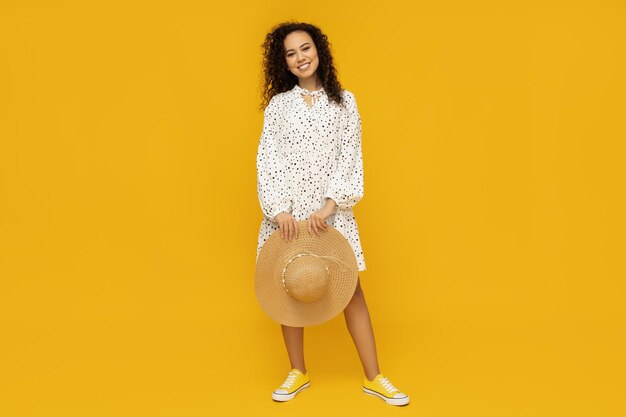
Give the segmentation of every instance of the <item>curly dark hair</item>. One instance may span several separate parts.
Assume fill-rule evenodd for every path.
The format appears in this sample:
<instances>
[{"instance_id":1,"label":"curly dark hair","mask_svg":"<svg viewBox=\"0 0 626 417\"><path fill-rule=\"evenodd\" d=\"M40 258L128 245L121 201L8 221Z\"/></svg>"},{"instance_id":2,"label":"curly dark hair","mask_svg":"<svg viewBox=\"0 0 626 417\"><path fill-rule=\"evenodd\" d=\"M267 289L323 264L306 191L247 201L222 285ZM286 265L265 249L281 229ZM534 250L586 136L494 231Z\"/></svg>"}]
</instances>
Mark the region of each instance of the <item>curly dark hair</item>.
<instances>
[{"instance_id":1,"label":"curly dark hair","mask_svg":"<svg viewBox=\"0 0 626 417\"><path fill-rule=\"evenodd\" d=\"M273 96L291 89L298 83L298 78L288 70L285 58L284 38L293 31L306 31L311 37L317 50L319 61L319 65L317 69L317 75L329 99L340 105L345 106L343 97L341 93L342 89L337 77L337 72L333 64L331 45L327 37L317 26L307 23L289 21L275 25L266 36L262 45L263 51L263 66L264 84L260 109L263 111Z\"/></svg>"}]
</instances>

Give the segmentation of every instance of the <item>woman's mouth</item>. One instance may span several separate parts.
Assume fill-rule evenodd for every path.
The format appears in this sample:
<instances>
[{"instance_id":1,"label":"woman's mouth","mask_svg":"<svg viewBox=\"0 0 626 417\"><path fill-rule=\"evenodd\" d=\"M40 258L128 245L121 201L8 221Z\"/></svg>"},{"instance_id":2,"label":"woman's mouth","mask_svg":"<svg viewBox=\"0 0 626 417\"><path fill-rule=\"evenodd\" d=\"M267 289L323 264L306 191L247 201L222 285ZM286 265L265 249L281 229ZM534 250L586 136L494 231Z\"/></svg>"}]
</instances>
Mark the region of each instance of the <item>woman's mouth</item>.
<instances>
[{"instance_id":1,"label":"woman's mouth","mask_svg":"<svg viewBox=\"0 0 626 417\"><path fill-rule=\"evenodd\" d=\"M303 71L307 69L308 69L309 65L310 67L310 62L308 62L300 66L298 66L298 69L303 70Z\"/></svg>"}]
</instances>

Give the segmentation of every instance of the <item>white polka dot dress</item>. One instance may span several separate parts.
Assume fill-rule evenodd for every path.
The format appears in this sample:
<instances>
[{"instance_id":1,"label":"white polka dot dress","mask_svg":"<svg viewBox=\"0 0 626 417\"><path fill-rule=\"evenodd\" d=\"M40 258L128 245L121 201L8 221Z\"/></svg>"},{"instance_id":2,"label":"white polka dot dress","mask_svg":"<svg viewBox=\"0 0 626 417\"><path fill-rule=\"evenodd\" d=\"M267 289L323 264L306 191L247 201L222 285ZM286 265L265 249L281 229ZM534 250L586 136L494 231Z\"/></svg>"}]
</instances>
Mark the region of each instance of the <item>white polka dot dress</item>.
<instances>
[{"instance_id":1,"label":"white polka dot dress","mask_svg":"<svg viewBox=\"0 0 626 417\"><path fill-rule=\"evenodd\" d=\"M363 166L361 142L361 120L354 94L347 90L341 90L346 104L345 108L329 100L323 88L310 92L296 84L291 90L273 96L264 111L264 123L257 154L257 190L263 216L258 238L257 259L264 242L279 227L273 218L282 212L289 212L298 221L305 220L315 211L323 207L327 198L334 200L337 205L334 213L325 221L343 234L350 243L356 256L359 271L365 271L365 262L353 209L363 196ZM307 104L302 94L310 94L313 100L312 107Z\"/></svg>"}]
</instances>

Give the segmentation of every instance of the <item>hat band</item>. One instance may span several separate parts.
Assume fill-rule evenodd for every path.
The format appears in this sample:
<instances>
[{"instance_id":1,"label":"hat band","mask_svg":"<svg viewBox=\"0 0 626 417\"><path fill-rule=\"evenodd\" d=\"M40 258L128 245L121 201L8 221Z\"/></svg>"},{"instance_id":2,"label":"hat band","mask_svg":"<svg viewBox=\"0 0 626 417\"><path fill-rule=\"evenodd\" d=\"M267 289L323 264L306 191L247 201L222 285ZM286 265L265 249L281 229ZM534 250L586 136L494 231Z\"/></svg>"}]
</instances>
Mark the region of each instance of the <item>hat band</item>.
<instances>
[{"instance_id":1,"label":"hat band","mask_svg":"<svg viewBox=\"0 0 626 417\"><path fill-rule=\"evenodd\" d=\"M286 264L282 272L281 279L282 284L286 292L289 293L289 291L285 283L285 275L288 265L294 260L302 256L308 255L317 257L318 258L324 258L333 260L342 264L348 268L351 267L337 257L329 256L318 255L312 252L308 251L303 251L290 258ZM326 267L327 276L331 274L326 263L324 263L325 269Z\"/></svg>"}]
</instances>

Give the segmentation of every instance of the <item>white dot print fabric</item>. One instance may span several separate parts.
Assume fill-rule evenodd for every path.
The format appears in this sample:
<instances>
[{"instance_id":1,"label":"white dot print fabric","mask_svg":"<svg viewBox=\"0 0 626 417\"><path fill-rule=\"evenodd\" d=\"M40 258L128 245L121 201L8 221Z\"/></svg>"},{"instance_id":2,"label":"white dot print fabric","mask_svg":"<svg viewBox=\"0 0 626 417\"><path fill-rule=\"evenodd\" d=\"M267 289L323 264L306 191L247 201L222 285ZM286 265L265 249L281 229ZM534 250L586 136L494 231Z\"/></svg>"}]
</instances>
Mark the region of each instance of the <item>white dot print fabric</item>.
<instances>
[{"instance_id":1,"label":"white dot print fabric","mask_svg":"<svg viewBox=\"0 0 626 417\"><path fill-rule=\"evenodd\" d=\"M279 229L274 217L282 212L291 213L297 221L306 220L309 215L323 206L328 197L338 203L335 212L325 221L343 234L350 243L356 256L359 271L365 271L365 263L353 207L363 198L363 166L361 142L361 121L355 97L349 90L341 90L346 104L345 108L329 100L323 88L313 91L307 91L296 84L291 90L273 96L264 111L264 122L256 157L257 173L257 191L263 215L258 238L257 258L264 243L273 232ZM313 106L308 105L302 93L312 96Z\"/></svg>"}]
</instances>

